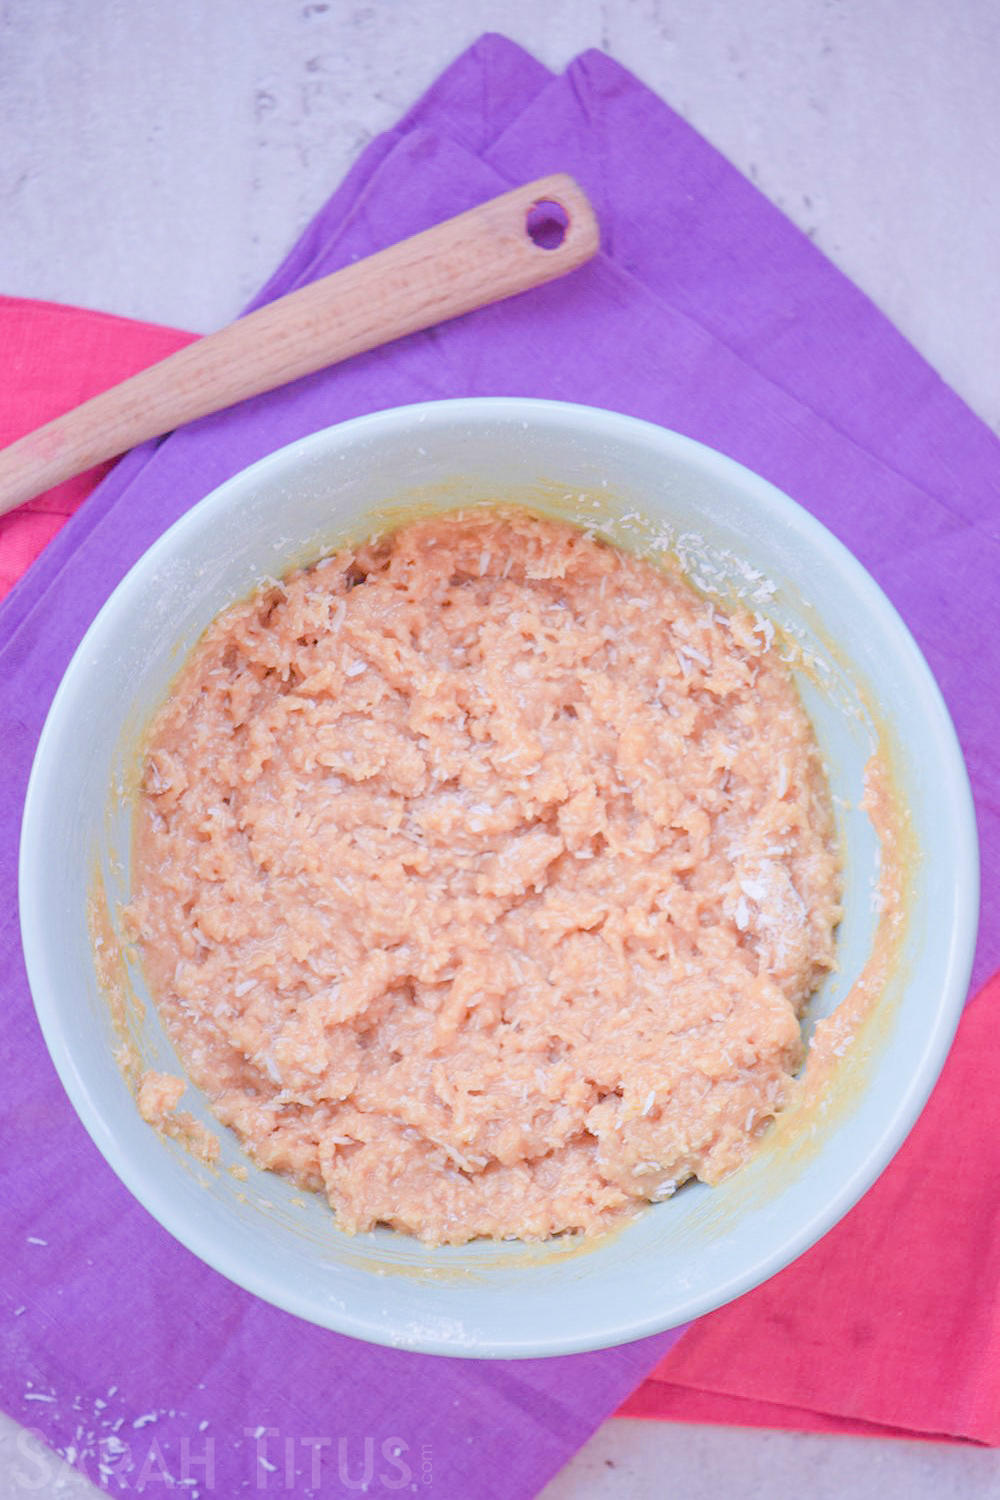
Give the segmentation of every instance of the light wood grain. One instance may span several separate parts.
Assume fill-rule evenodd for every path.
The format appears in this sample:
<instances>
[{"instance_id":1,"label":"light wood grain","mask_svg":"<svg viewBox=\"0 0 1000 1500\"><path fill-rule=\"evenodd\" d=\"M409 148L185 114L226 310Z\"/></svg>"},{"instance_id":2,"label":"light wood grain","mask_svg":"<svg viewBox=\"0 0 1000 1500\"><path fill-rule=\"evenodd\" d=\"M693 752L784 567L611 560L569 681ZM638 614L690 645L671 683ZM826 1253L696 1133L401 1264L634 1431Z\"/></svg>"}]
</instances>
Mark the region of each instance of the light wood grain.
<instances>
[{"instance_id":1,"label":"light wood grain","mask_svg":"<svg viewBox=\"0 0 1000 1500\"><path fill-rule=\"evenodd\" d=\"M599 233L593 210L581 189L566 174L554 174L515 189L283 297L191 345L40 428L0 452L0 515L56 484L178 426L378 346L553 280L588 261L598 249ZM527 214L537 203L558 203L569 218L561 245L546 249L528 234Z\"/></svg>"}]
</instances>

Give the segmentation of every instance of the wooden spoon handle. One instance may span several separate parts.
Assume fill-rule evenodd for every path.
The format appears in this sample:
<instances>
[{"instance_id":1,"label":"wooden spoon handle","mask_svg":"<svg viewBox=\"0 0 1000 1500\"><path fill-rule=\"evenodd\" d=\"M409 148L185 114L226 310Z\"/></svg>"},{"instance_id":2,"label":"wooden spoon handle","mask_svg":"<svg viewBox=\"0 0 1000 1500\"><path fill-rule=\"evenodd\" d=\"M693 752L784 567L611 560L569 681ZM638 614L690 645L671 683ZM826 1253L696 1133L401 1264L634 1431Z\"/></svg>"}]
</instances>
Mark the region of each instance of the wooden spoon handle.
<instances>
[{"instance_id":1,"label":"wooden spoon handle","mask_svg":"<svg viewBox=\"0 0 1000 1500\"><path fill-rule=\"evenodd\" d=\"M289 294L177 352L24 437L0 452L0 515L65 480L175 427L370 349L555 279L592 258L598 247L600 231L586 195L567 174L555 174L517 188ZM550 233L531 232L535 217L549 222ZM561 243L545 248L558 233L565 219Z\"/></svg>"}]
</instances>

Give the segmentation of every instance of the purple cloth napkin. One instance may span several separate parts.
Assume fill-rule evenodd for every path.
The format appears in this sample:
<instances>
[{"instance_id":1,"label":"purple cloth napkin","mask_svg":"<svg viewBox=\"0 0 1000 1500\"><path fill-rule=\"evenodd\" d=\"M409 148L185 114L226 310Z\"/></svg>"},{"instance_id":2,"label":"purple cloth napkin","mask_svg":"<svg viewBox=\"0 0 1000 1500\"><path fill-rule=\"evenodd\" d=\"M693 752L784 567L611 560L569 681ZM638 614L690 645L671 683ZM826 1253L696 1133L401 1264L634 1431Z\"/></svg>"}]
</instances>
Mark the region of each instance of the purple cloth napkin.
<instances>
[{"instance_id":1,"label":"purple cloth napkin","mask_svg":"<svg viewBox=\"0 0 1000 1500\"><path fill-rule=\"evenodd\" d=\"M311 1327L239 1291L185 1252L127 1195L78 1124L49 1063L27 994L16 923L16 846L23 795L35 743L56 685L84 629L126 570L171 521L218 483L274 447L346 417L410 401L460 395L527 394L594 403L651 419L712 444L767 476L809 508L852 548L895 601L930 660L956 720L976 790L984 857L984 913L976 975L989 973L1000 957L996 894L1000 871L1000 700L996 694L1000 584L1000 444L815 247L660 100L604 55L588 51L557 78L503 37L485 36L457 61L394 130L372 143L262 292L264 301L534 176L568 169L591 195L603 227L603 254L574 276L204 420L127 456L61 532L0 609L0 725L7 765L0 791L0 961L7 1022L2 1035L5 1223L0 1404L117 1494L173 1478L189 1495L260 1490L300 1495L390 1490L486 1500L532 1496L671 1346L677 1332L619 1349L549 1361L489 1364L379 1350ZM41 1466L26 1455L23 1472L36 1479Z\"/></svg>"}]
</instances>

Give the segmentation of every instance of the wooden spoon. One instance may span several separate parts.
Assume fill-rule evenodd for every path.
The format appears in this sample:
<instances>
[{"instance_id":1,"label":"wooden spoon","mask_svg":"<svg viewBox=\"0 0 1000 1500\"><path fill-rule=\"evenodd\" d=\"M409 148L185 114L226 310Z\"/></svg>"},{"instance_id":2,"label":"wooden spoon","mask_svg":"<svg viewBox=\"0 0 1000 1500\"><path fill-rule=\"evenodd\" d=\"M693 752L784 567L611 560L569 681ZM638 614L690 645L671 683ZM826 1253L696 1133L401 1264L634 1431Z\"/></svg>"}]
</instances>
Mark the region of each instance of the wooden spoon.
<instances>
[{"instance_id":1,"label":"wooden spoon","mask_svg":"<svg viewBox=\"0 0 1000 1500\"><path fill-rule=\"evenodd\" d=\"M299 289L181 350L52 421L0 451L0 515L55 485L180 425L363 352L560 277L590 259L599 247L598 222L584 193L567 174L554 174L526 184Z\"/></svg>"}]
</instances>

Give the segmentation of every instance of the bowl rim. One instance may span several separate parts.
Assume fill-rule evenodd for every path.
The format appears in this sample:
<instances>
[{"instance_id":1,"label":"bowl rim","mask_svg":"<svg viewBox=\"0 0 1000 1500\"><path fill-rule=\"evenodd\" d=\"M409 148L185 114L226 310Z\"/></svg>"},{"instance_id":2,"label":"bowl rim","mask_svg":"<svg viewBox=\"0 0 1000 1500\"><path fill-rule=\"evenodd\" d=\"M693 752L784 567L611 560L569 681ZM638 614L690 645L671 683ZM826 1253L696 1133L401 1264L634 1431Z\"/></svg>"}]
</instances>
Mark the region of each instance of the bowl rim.
<instances>
[{"instance_id":1,"label":"bowl rim","mask_svg":"<svg viewBox=\"0 0 1000 1500\"><path fill-rule=\"evenodd\" d=\"M520 1337L468 1348L431 1333L404 1346L427 1353L487 1358L547 1357L609 1347L659 1333L724 1304L783 1269L837 1223L882 1173L911 1131L942 1069L965 1003L978 929L979 857L975 813L967 770L951 717L930 667L894 605L852 552L818 518L764 477L710 446L645 419L576 403L506 396L457 398L392 407L339 422L288 443L230 476L187 510L151 544L110 593L75 650L52 701L34 755L22 816L18 877L22 947L35 1011L53 1063L78 1117L110 1166L136 1199L173 1237L229 1280L267 1302L327 1328L377 1344L399 1347L400 1336L374 1315L343 1308L331 1317L296 1286L279 1283L242 1257L238 1243L224 1241L196 1221L179 1222L170 1199L112 1131L77 1062L46 973L44 900L46 867L33 834L43 815L47 787L53 785L52 759L75 684L122 604L187 534L195 534L228 506L232 495L290 465L299 466L314 453L397 430L431 431L434 423L511 421L563 425L584 422L592 434L666 448L753 496L754 503L826 551L851 587L863 596L917 683L941 780L937 791L949 801L954 867L946 953L941 999L925 1038L920 1064L899 1094L894 1111L873 1152L861 1160L838 1192L781 1241L780 1249L726 1281L718 1298L674 1299L666 1316L654 1308L643 1319L597 1327L557 1342ZM595 1302L595 1326L603 1322Z\"/></svg>"}]
</instances>

